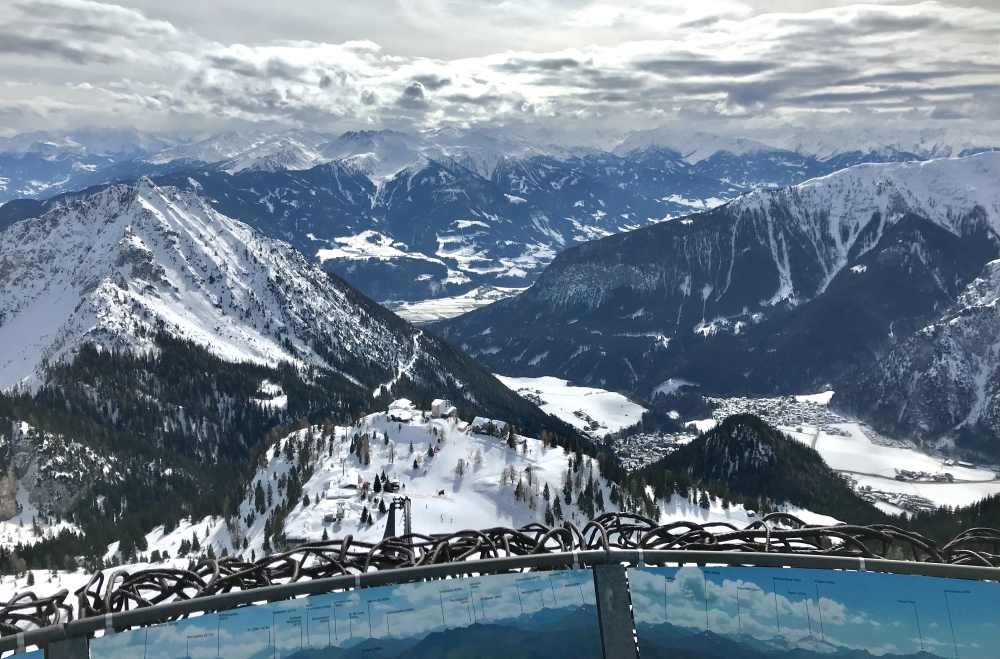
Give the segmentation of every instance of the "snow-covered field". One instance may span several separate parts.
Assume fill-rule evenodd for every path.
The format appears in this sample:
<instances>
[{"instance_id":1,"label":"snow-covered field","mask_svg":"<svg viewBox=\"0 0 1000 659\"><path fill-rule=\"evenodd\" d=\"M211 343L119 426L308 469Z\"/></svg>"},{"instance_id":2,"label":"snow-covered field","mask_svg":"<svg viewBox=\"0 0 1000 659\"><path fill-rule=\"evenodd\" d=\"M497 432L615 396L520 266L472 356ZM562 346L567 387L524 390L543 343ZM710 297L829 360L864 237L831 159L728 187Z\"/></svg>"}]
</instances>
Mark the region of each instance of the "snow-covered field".
<instances>
[{"instance_id":1,"label":"snow-covered field","mask_svg":"<svg viewBox=\"0 0 1000 659\"><path fill-rule=\"evenodd\" d=\"M902 469L932 473L951 472L956 480L993 480L994 471L979 468L973 469L957 466L945 466L942 460L914 448L873 443L859 423L844 423L833 426L844 435L832 434L807 425L798 426L802 432L790 427L781 427L783 431L800 441L812 446L815 438L815 448L833 469L894 478L897 469Z\"/></svg>"},{"instance_id":2,"label":"snow-covered field","mask_svg":"<svg viewBox=\"0 0 1000 659\"><path fill-rule=\"evenodd\" d=\"M332 241L335 247L319 249L315 255L321 263L332 259L351 260L390 260L404 258L429 261L445 265L442 261L428 257L422 253L410 251L406 244L395 241L390 237L375 231L368 230L356 235L336 238Z\"/></svg>"},{"instance_id":3,"label":"snow-covered field","mask_svg":"<svg viewBox=\"0 0 1000 659\"><path fill-rule=\"evenodd\" d=\"M523 292L527 288L519 288L488 286L481 286L460 295L423 300L416 302L388 302L384 304L398 315L412 323L420 324L433 322L454 317Z\"/></svg>"},{"instance_id":4,"label":"snow-covered field","mask_svg":"<svg viewBox=\"0 0 1000 659\"><path fill-rule=\"evenodd\" d=\"M630 400L621 394L597 388L570 385L568 381L554 377L512 377L494 374L503 384L520 395L536 403L541 409L594 436L601 437L638 423L646 409Z\"/></svg>"},{"instance_id":5,"label":"snow-covered field","mask_svg":"<svg viewBox=\"0 0 1000 659\"><path fill-rule=\"evenodd\" d=\"M869 486L874 490L918 496L929 500L939 506L967 506L994 494L1000 493L1000 481L985 483L947 483L902 481L858 475L854 475L859 487Z\"/></svg>"},{"instance_id":6,"label":"snow-covered field","mask_svg":"<svg viewBox=\"0 0 1000 659\"><path fill-rule=\"evenodd\" d=\"M833 434L810 426L782 427L783 431L799 441L814 447L833 469L850 473L860 486L871 486L872 489L920 496L938 505L958 506L970 504L992 494L1000 493L1000 481L994 480L994 470L979 468L967 468L955 465L945 465L942 459L909 447L874 443L866 433L866 429L858 423L844 423L833 426L842 434ZM895 480L896 469L926 472L930 474L950 473L958 481L989 481L985 482L920 482Z\"/></svg>"}]
</instances>

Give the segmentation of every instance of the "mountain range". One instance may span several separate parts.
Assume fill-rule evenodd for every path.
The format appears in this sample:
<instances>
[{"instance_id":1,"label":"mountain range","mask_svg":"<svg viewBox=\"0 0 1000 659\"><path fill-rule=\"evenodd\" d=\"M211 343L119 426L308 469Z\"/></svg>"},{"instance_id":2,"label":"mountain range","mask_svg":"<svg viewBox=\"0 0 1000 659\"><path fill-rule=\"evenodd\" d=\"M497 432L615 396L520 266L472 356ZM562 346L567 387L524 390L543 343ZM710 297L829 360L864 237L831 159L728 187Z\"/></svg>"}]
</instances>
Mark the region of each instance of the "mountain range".
<instances>
[{"instance_id":1,"label":"mountain range","mask_svg":"<svg viewBox=\"0 0 1000 659\"><path fill-rule=\"evenodd\" d=\"M970 309L989 305L990 274L983 269L998 256L997 232L1000 226L1000 153L984 153L966 157L918 162L858 165L787 188L755 190L713 210L582 244L563 251L525 293L436 325L439 331L486 364L522 375L557 375L585 384L620 390L648 401L656 398L671 378L686 380L718 394L760 394L833 388L880 378L883 369L875 366L898 346L899 355L914 353L903 342L916 334L934 345L947 340L925 328L944 314L970 316ZM992 387L987 384L995 363L992 349L980 348L962 358L977 361L955 393L963 416L940 417L929 433L939 433L969 419L987 419ZM881 402L882 426L890 415L914 412L914 423L922 423L905 386ZM908 359L894 360L897 384L921 372ZM864 405L854 405L864 418L876 418ZM945 395L937 405L951 406ZM988 341L981 329L976 340Z\"/></svg>"},{"instance_id":2,"label":"mountain range","mask_svg":"<svg viewBox=\"0 0 1000 659\"><path fill-rule=\"evenodd\" d=\"M159 184L204 191L212 206L294 246L379 301L415 301L461 295L481 287L519 289L530 285L559 252L576 244L710 208L756 188L792 185L857 163L914 160L938 153L943 147L910 152L894 147L823 154L777 148L758 142L693 134L684 139L673 133L635 133L606 149L537 145L503 132L445 130L411 134L392 131L356 131L339 134L289 131L228 132L192 141L123 134L28 135L0 143L0 201L29 198L41 201L88 187L150 176ZM38 207L21 200L0 208L0 227L38 213Z\"/></svg>"}]
</instances>

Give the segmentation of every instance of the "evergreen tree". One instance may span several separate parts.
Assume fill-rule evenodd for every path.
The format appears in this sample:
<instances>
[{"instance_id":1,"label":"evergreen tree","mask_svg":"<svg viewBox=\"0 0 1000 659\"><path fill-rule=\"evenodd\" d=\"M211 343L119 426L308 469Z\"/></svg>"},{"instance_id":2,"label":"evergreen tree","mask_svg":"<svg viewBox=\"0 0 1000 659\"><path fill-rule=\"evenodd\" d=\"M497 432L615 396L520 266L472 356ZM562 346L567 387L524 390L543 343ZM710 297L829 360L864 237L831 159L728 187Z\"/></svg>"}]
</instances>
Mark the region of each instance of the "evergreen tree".
<instances>
[{"instance_id":1,"label":"evergreen tree","mask_svg":"<svg viewBox=\"0 0 1000 659\"><path fill-rule=\"evenodd\" d=\"M556 520L562 520L563 518L562 508L561 506L560 499L557 497L554 499L552 511L553 515Z\"/></svg>"}]
</instances>

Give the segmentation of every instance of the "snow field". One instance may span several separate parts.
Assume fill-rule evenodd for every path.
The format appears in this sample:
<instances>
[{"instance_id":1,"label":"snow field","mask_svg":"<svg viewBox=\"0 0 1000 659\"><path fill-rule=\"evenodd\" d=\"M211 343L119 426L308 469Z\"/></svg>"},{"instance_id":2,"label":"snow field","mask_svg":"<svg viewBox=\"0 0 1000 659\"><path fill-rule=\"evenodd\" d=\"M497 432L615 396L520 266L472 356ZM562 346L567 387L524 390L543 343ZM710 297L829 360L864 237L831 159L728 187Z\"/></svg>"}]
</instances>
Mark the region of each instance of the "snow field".
<instances>
[{"instance_id":1,"label":"snow field","mask_svg":"<svg viewBox=\"0 0 1000 659\"><path fill-rule=\"evenodd\" d=\"M814 447L833 470L850 472L860 486L869 485L875 490L919 495L938 505L968 505L1000 491L1000 481L993 481L995 474L991 469L967 468L954 465L945 466L942 460L913 448L876 444L869 439L861 425L857 423L834 424L844 435L832 434L807 425L799 426L802 432L790 427L780 427L783 432L803 443ZM951 473L957 481L992 481L981 483L947 483L898 481L894 478L897 469L938 473ZM884 509L888 512L899 513L897 509Z\"/></svg>"},{"instance_id":2,"label":"snow field","mask_svg":"<svg viewBox=\"0 0 1000 659\"><path fill-rule=\"evenodd\" d=\"M525 397L534 396L541 400L540 409L594 436L601 437L638 423L646 409L621 394L603 389L571 385L567 380L554 377L512 377L495 374L496 378L507 387ZM599 427L593 428L586 418L598 422ZM578 411L587 416L580 416Z\"/></svg>"},{"instance_id":3,"label":"snow field","mask_svg":"<svg viewBox=\"0 0 1000 659\"><path fill-rule=\"evenodd\" d=\"M428 323L455 317L478 308L520 293L528 289L522 288L487 286L480 286L460 295L410 302L386 303L388 307L401 317L412 323Z\"/></svg>"}]
</instances>

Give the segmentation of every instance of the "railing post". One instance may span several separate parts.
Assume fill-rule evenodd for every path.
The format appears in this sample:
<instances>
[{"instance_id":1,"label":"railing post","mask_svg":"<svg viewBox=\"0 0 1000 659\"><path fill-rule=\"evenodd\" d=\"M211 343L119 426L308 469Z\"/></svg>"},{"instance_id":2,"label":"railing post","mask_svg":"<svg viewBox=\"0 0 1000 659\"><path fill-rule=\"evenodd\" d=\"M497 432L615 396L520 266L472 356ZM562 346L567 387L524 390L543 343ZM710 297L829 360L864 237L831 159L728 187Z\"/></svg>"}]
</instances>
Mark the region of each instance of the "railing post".
<instances>
[{"instance_id":1,"label":"railing post","mask_svg":"<svg viewBox=\"0 0 1000 659\"><path fill-rule=\"evenodd\" d=\"M622 565L595 565L593 569L600 631L605 659L638 659L638 652L634 631L634 625L625 569Z\"/></svg>"},{"instance_id":2,"label":"railing post","mask_svg":"<svg viewBox=\"0 0 1000 659\"><path fill-rule=\"evenodd\" d=\"M75 637L52 642L47 645L45 651L45 659L89 659L89 639L85 637Z\"/></svg>"}]
</instances>

